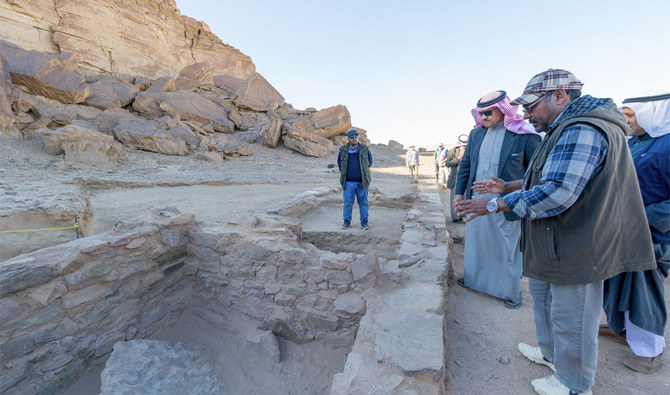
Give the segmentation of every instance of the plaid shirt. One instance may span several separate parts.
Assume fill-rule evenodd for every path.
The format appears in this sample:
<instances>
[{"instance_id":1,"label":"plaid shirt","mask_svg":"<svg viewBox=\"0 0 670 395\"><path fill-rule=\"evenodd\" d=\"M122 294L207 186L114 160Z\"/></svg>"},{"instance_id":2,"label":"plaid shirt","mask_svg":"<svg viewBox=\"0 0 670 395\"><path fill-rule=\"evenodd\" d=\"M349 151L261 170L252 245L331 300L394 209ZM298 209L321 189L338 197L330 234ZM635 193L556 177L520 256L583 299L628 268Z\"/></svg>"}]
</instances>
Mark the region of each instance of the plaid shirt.
<instances>
[{"instance_id":1,"label":"plaid shirt","mask_svg":"<svg viewBox=\"0 0 670 395\"><path fill-rule=\"evenodd\" d=\"M521 217L532 219L554 216L568 209L578 198L586 185L601 169L601 165L606 157L608 145L603 133L593 126L586 124L576 124L564 129L555 146L550 153L543 169L540 184L529 190L522 190L511 193L503 198L507 206ZM587 95L572 102L557 118L551 126L555 126L562 119L586 113L603 104L605 100L591 97Z\"/></svg>"}]
</instances>

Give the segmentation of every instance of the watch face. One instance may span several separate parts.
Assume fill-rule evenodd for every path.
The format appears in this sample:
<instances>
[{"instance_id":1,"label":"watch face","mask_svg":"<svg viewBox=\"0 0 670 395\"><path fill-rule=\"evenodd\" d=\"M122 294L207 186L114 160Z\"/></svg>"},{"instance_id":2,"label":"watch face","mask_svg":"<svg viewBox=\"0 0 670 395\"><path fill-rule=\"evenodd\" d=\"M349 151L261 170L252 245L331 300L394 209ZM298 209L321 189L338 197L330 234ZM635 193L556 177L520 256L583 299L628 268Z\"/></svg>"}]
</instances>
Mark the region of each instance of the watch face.
<instances>
[{"instance_id":1,"label":"watch face","mask_svg":"<svg viewBox=\"0 0 670 395\"><path fill-rule=\"evenodd\" d=\"M487 210L491 213L495 213L498 207L497 200L494 198L488 202L486 206Z\"/></svg>"}]
</instances>

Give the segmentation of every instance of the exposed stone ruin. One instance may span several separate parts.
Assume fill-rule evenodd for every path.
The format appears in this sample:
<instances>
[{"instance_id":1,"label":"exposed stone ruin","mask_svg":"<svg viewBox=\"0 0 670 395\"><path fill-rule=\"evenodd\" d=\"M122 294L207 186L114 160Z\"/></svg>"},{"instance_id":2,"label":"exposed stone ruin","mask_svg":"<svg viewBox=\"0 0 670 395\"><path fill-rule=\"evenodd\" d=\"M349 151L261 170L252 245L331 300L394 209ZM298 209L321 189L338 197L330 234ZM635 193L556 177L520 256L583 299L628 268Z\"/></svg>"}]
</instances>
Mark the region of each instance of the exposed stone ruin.
<instances>
[{"instance_id":1,"label":"exposed stone ruin","mask_svg":"<svg viewBox=\"0 0 670 395\"><path fill-rule=\"evenodd\" d=\"M296 218L324 209L334 209L333 189L327 188L303 193L263 213L233 219L223 226L197 222L193 215L170 209L156 209L130 222L120 222L113 230L15 257L0 263L0 303L4 315L0 350L3 355L2 393L60 392L112 351L102 375L102 393L124 392L124 385L137 385L153 393L167 386L196 389L217 388L236 390L232 379L221 378L220 360L197 344L199 339L181 335L188 342L153 342L144 340L190 316L225 332L232 316L246 317L254 326L243 331L242 343L266 360L280 363L285 342L298 345L315 342L350 351L344 364L336 368L330 392L337 395L382 387L384 392L412 390L424 393L440 393L444 371L442 342L443 282L446 272L445 224L438 201L426 194L416 198L388 199L378 194L371 203L403 209L401 240L382 259L375 253L329 252L304 241L303 220ZM180 355L163 361L167 366L145 369L147 355ZM151 380L168 367L177 373L171 378ZM399 270L398 263L414 256L415 267ZM339 250L342 243L331 242L331 249ZM373 243L366 234L358 236Z\"/></svg>"}]
</instances>

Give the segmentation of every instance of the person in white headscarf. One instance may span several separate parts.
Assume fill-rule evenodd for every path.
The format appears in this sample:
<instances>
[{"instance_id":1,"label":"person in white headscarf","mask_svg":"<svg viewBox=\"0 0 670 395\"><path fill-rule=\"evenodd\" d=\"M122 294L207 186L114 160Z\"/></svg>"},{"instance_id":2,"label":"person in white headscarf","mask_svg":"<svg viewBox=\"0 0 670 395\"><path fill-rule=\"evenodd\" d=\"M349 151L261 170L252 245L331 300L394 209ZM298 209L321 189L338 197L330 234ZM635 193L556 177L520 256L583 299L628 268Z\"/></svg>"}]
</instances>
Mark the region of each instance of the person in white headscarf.
<instances>
[{"instance_id":1,"label":"person in white headscarf","mask_svg":"<svg viewBox=\"0 0 670 395\"><path fill-rule=\"evenodd\" d=\"M665 345L664 332L667 319L663 283L670 270L670 93L659 95L625 99L621 110L630 128L629 134L631 138L628 143L634 162L651 234L658 267L652 270L622 273L605 281L603 306L607 315L608 325L601 326L599 333L627 343L633 353L622 360L624 365L635 371L647 373L658 371L663 364L663 353Z\"/></svg>"}]
</instances>

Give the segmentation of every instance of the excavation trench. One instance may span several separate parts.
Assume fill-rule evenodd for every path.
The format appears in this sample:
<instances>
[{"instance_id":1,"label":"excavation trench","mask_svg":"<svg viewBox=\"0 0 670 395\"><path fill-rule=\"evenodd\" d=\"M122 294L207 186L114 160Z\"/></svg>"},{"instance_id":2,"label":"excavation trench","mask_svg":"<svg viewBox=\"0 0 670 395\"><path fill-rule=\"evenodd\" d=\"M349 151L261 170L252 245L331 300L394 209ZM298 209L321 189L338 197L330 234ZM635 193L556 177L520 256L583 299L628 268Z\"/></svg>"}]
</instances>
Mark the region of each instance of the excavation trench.
<instances>
[{"instance_id":1,"label":"excavation trench","mask_svg":"<svg viewBox=\"0 0 670 395\"><path fill-rule=\"evenodd\" d=\"M165 273L164 286L152 285L146 299L165 298L165 303L155 302L144 312L158 317L151 332L141 336L142 329L132 329L130 335L127 329L116 340L144 339L204 346L204 359L213 370L226 393L329 393L334 375L343 371L347 357L353 346L360 319L365 313L364 300L361 295L380 281L374 279L373 267L395 259L403 232L402 224L411 205L407 197L399 202L377 194L370 210L370 231L357 227L341 230L341 199L330 189L309 196L298 195L269 211L287 211L297 218L254 213L226 225L221 224L220 210L213 223L189 225L185 232L166 229L160 237L164 240L182 233L185 244L162 254L163 259L172 260L162 267ZM99 393L102 372L111 354L95 350L101 356L88 360L89 368L64 394ZM126 351L126 372L116 373L121 383L140 369L148 380L161 372L147 371L146 362L132 351ZM93 199L94 212L98 201L112 202L115 193L108 192ZM260 343L257 337L270 333L276 341L276 345ZM111 215L100 215L98 223L112 225ZM352 277L350 266L358 265L358 278ZM302 227L300 236L290 233ZM201 201L208 201L209 197L200 195ZM132 194L138 191L121 191Z\"/></svg>"}]
</instances>

